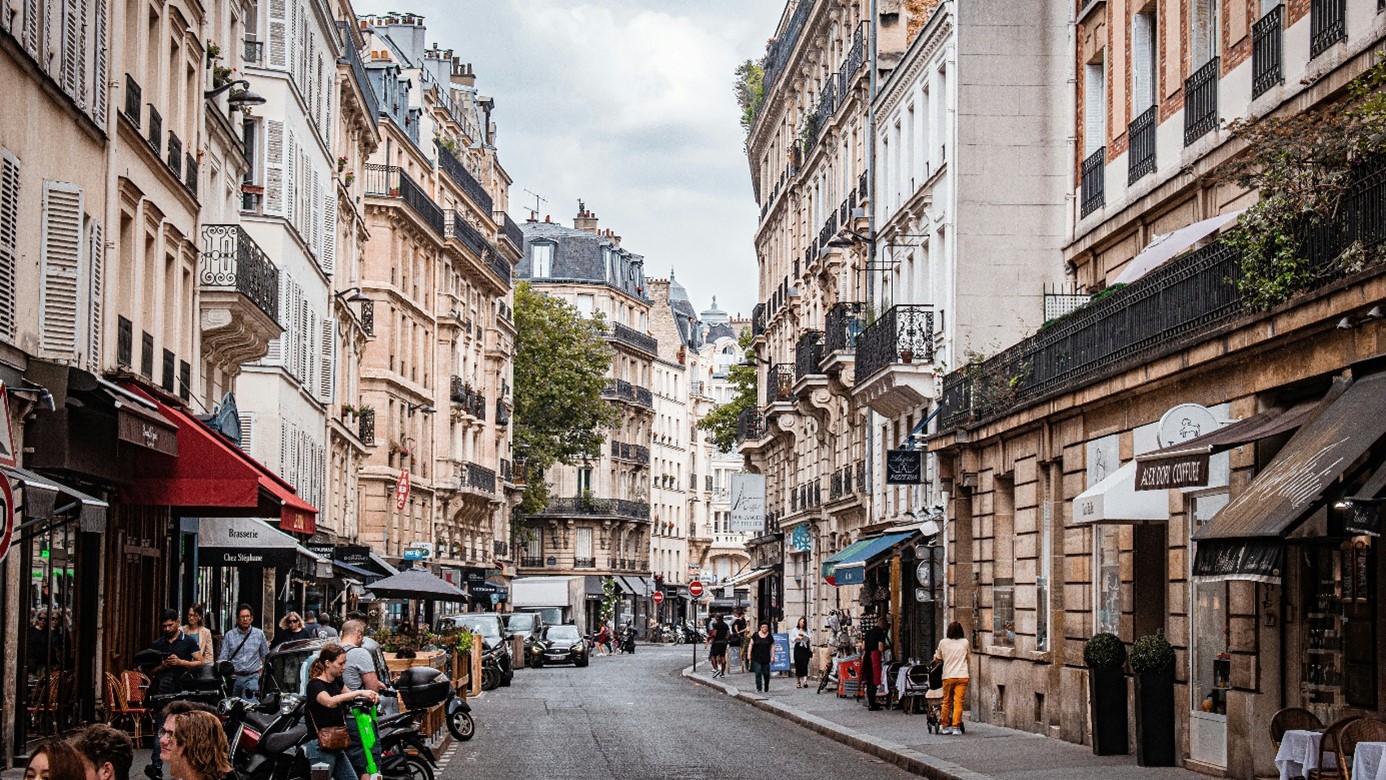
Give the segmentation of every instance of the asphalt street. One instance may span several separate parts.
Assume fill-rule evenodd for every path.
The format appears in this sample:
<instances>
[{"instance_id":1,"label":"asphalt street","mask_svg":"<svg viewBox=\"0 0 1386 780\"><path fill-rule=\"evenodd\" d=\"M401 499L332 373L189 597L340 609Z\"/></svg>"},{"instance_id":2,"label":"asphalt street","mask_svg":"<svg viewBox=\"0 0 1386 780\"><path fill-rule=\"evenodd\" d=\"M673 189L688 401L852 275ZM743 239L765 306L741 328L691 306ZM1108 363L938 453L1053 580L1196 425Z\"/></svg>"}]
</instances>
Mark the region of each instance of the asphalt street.
<instances>
[{"instance_id":1,"label":"asphalt street","mask_svg":"<svg viewBox=\"0 0 1386 780\"><path fill-rule=\"evenodd\" d=\"M916 777L894 766L680 677L679 671L692 661L690 646L639 646L635 655L597 657L584 669L565 665L517 670L512 684L473 701L478 735L451 751L438 778L553 778L557 780L700 780L704 778L784 779L788 778L899 779ZM812 697L813 690L797 690L788 678L774 682L792 693ZM736 683L751 687L751 674L732 674ZM699 649L699 669L706 668L705 650Z\"/></svg>"}]
</instances>

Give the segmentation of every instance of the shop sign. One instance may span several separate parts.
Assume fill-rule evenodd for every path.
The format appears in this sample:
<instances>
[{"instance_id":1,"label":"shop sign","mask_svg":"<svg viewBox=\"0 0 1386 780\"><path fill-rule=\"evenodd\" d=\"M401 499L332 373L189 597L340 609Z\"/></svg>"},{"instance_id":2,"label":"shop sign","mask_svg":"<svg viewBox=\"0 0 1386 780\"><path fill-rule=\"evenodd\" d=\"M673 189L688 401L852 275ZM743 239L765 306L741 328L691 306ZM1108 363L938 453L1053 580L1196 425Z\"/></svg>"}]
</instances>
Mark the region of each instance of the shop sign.
<instances>
[{"instance_id":1,"label":"shop sign","mask_svg":"<svg viewBox=\"0 0 1386 780\"><path fill-rule=\"evenodd\" d=\"M790 538L791 545L797 550L801 552L809 552L812 548L812 537L808 527L808 523L804 523L795 527Z\"/></svg>"},{"instance_id":2,"label":"shop sign","mask_svg":"<svg viewBox=\"0 0 1386 780\"><path fill-rule=\"evenodd\" d=\"M296 561L296 550L292 548L265 548L261 549L245 548L205 548L199 548L199 566L245 566L266 567L293 566Z\"/></svg>"},{"instance_id":3,"label":"shop sign","mask_svg":"<svg viewBox=\"0 0 1386 780\"><path fill-rule=\"evenodd\" d=\"M0 465L12 467L18 466L17 457L13 434L8 397L4 383L0 381ZM4 554L0 552L0 559ZM12 502L8 502L11 507Z\"/></svg>"},{"instance_id":4,"label":"shop sign","mask_svg":"<svg viewBox=\"0 0 1386 780\"><path fill-rule=\"evenodd\" d=\"M370 558L371 548L363 545L339 545L331 548L331 557L337 561L362 568L371 568L372 563Z\"/></svg>"},{"instance_id":5,"label":"shop sign","mask_svg":"<svg viewBox=\"0 0 1386 780\"><path fill-rule=\"evenodd\" d=\"M1198 541L1193 568L1193 575L1196 580L1210 581L1229 580L1244 580L1271 583L1281 582L1283 554L1283 542L1278 538L1257 538L1255 539Z\"/></svg>"},{"instance_id":6,"label":"shop sign","mask_svg":"<svg viewBox=\"0 0 1386 780\"><path fill-rule=\"evenodd\" d=\"M280 528L285 531L302 534L312 534L315 530L315 520L313 515L299 510L286 507L281 513Z\"/></svg>"},{"instance_id":7,"label":"shop sign","mask_svg":"<svg viewBox=\"0 0 1386 780\"><path fill-rule=\"evenodd\" d=\"M1169 447L1198 437L1218 429L1220 424L1215 415L1207 408L1198 404L1184 403L1170 408L1160 419L1157 429L1158 442L1161 447Z\"/></svg>"},{"instance_id":8,"label":"shop sign","mask_svg":"<svg viewBox=\"0 0 1386 780\"><path fill-rule=\"evenodd\" d=\"M1351 499L1346 502L1348 504L1345 519L1345 531L1350 534L1361 534L1375 537L1380 536L1381 514L1381 504L1375 500Z\"/></svg>"},{"instance_id":9,"label":"shop sign","mask_svg":"<svg viewBox=\"0 0 1386 780\"><path fill-rule=\"evenodd\" d=\"M887 450L886 455L886 484L918 485L923 483L923 451L915 450Z\"/></svg>"},{"instance_id":10,"label":"shop sign","mask_svg":"<svg viewBox=\"0 0 1386 780\"><path fill-rule=\"evenodd\" d=\"M177 443L177 431L166 426L121 408L117 416L118 440L164 454L176 456L178 452Z\"/></svg>"},{"instance_id":11,"label":"shop sign","mask_svg":"<svg viewBox=\"0 0 1386 780\"><path fill-rule=\"evenodd\" d=\"M319 556L330 560L334 558L336 548L331 543L319 542L307 542L304 545L309 551Z\"/></svg>"},{"instance_id":12,"label":"shop sign","mask_svg":"<svg viewBox=\"0 0 1386 780\"><path fill-rule=\"evenodd\" d=\"M1210 454L1206 451L1171 456L1153 460L1137 460L1136 465L1135 490L1157 490L1201 486L1208 485Z\"/></svg>"},{"instance_id":13,"label":"shop sign","mask_svg":"<svg viewBox=\"0 0 1386 780\"><path fill-rule=\"evenodd\" d=\"M410 472L406 469L402 471L395 487L394 495L396 511L403 511L407 503L410 492Z\"/></svg>"},{"instance_id":14,"label":"shop sign","mask_svg":"<svg viewBox=\"0 0 1386 780\"><path fill-rule=\"evenodd\" d=\"M729 531L733 533L746 532L762 533L765 527L765 491L766 482L764 474L730 474L729 492L730 496Z\"/></svg>"},{"instance_id":15,"label":"shop sign","mask_svg":"<svg viewBox=\"0 0 1386 780\"><path fill-rule=\"evenodd\" d=\"M15 520L13 491L6 476L0 474L0 561L4 560L12 544L14 532ZM0 395L3 395L3 386L0 386Z\"/></svg>"}]
</instances>

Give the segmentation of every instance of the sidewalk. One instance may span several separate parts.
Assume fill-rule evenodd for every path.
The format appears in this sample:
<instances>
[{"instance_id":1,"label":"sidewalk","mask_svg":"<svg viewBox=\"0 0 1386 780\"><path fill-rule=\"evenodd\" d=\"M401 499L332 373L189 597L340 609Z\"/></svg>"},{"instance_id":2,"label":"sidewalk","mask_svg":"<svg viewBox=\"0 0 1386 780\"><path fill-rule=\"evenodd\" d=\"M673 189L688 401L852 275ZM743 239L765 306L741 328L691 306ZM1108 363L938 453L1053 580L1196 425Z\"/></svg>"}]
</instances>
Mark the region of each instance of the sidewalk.
<instances>
[{"instance_id":1,"label":"sidewalk","mask_svg":"<svg viewBox=\"0 0 1386 780\"><path fill-rule=\"evenodd\" d=\"M828 737L933 780L1006 780L1013 777L1036 780L1192 780L1205 776L1178 768L1144 768L1136 766L1134 756L1094 756L1090 747L987 724L967 722L965 736L930 735L924 715L908 715L898 710L873 712L853 699L839 698L830 690L816 695L817 683L807 689L796 689L793 679L776 677L768 694L755 692L752 674L735 672L714 681L701 663L696 673L685 667L683 677L799 724Z\"/></svg>"}]
</instances>

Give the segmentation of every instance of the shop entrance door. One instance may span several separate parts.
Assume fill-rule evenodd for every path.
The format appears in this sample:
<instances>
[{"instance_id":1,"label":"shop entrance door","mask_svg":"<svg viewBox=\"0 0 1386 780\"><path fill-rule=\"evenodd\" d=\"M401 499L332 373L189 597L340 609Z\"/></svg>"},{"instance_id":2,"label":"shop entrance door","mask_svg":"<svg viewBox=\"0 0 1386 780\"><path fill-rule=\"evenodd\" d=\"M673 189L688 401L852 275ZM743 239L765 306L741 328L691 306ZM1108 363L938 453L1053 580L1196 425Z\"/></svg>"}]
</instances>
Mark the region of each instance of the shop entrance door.
<instances>
[{"instance_id":1,"label":"shop entrance door","mask_svg":"<svg viewBox=\"0 0 1386 780\"><path fill-rule=\"evenodd\" d=\"M1191 760L1223 769L1227 766L1227 692L1230 688L1230 661L1227 654L1228 640L1227 582L1197 583L1190 578L1191 606L1190 698L1189 741ZM1208 521L1230 500L1225 491L1190 497L1191 534Z\"/></svg>"}]
</instances>

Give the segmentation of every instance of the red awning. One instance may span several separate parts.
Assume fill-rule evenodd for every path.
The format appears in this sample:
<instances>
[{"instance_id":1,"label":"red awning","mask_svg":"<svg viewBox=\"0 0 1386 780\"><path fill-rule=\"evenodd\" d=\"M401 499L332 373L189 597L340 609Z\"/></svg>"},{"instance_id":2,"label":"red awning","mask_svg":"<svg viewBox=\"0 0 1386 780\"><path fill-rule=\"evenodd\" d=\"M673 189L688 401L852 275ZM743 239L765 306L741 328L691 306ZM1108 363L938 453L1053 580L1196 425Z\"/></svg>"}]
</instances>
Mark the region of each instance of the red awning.
<instances>
[{"instance_id":1,"label":"red awning","mask_svg":"<svg viewBox=\"0 0 1386 780\"><path fill-rule=\"evenodd\" d=\"M131 485L122 489L122 498L129 503L168 506L197 509L210 516L278 517L281 530L310 535L316 531L316 509L296 494L294 487L234 445L220 434L184 411L166 404L135 386L126 386L132 391L154 402L162 415L177 424L177 457L144 457L135 464L136 477Z\"/></svg>"}]
</instances>

